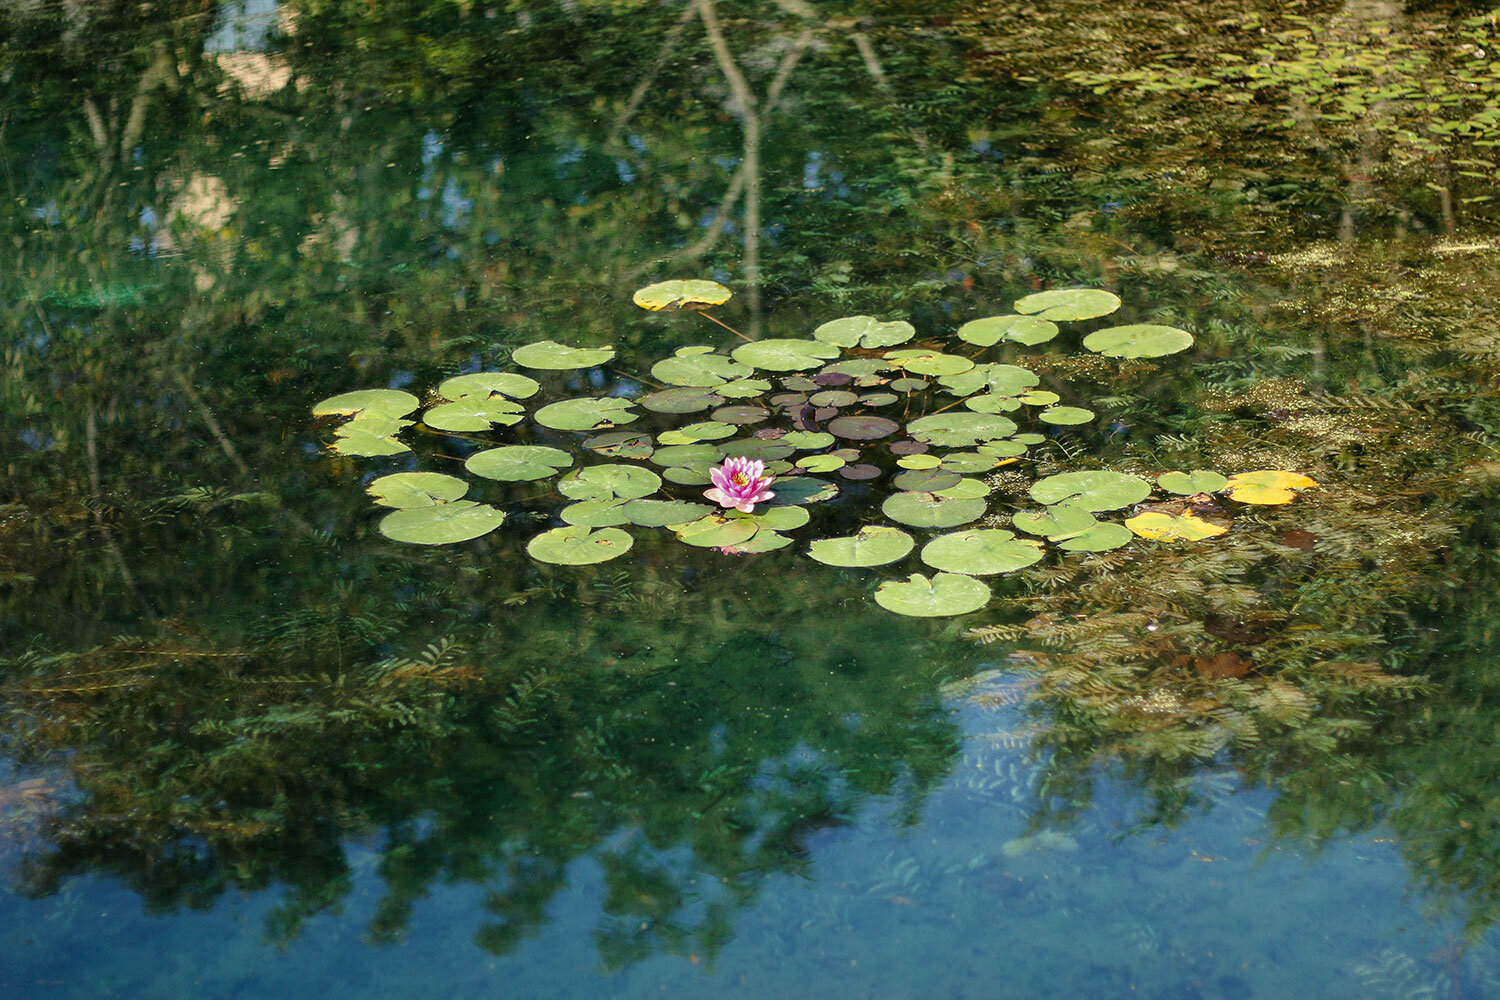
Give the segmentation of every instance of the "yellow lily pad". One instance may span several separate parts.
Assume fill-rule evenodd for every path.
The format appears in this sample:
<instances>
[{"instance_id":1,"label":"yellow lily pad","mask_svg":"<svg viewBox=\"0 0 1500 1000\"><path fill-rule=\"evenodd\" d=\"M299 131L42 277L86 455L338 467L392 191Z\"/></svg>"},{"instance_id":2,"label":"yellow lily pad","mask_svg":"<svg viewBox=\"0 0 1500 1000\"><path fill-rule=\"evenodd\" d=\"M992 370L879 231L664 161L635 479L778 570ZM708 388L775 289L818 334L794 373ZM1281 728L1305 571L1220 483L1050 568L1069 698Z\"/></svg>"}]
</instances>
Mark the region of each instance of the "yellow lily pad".
<instances>
[{"instance_id":1,"label":"yellow lily pad","mask_svg":"<svg viewBox=\"0 0 1500 1000\"><path fill-rule=\"evenodd\" d=\"M1230 476L1222 492L1239 502L1258 505L1280 505L1290 503L1295 497L1294 491L1319 485L1311 477L1298 473L1280 470L1261 470Z\"/></svg>"},{"instance_id":2,"label":"yellow lily pad","mask_svg":"<svg viewBox=\"0 0 1500 1000\"><path fill-rule=\"evenodd\" d=\"M1127 519L1124 523L1134 534L1147 539L1172 542L1183 541L1196 541L1218 536L1228 532L1228 527L1215 524L1189 513L1172 514L1156 511L1147 511Z\"/></svg>"},{"instance_id":3,"label":"yellow lily pad","mask_svg":"<svg viewBox=\"0 0 1500 1000\"><path fill-rule=\"evenodd\" d=\"M696 280L672 280L656 283L637 290L633 296L634 304L650 311L657 311L718 305L728 301L732 294L730 290L716 281Z\"/></svg>"}]
</instances>

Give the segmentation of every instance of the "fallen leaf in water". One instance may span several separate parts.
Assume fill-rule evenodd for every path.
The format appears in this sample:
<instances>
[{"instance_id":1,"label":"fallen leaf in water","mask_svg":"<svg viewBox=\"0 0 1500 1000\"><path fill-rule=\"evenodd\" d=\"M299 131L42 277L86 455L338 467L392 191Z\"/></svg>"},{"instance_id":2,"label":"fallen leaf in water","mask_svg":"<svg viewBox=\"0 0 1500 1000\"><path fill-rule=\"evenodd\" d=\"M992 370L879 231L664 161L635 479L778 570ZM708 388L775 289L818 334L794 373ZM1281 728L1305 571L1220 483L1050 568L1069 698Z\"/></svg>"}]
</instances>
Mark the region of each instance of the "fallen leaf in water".
<instances>
[{"instance_id":1,"label":"fallen leaf in water","mask_svg":"<svg viewBox=\"0 0 1500 1000\"><path fill-rule=\"evenodd\" d=\"M1246 676L1253 665L1253 661L1242 658L1234 652L1221 652L1212 657L1198 658L1195 662L1195 667L1201 678L1208 679L1236 678Z\"/></svg>"}]
</instances>

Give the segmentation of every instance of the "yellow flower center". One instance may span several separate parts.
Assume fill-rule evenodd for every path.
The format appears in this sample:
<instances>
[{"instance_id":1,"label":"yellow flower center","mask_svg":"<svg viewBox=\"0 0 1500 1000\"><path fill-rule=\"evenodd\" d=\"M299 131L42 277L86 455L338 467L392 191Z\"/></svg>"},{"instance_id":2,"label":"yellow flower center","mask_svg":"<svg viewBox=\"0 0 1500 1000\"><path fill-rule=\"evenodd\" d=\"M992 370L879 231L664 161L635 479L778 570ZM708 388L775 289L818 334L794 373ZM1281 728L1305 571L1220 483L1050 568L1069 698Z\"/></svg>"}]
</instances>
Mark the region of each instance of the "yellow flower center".
<instances>
[{"instance_id":1,"label":"yellow flower center","mask_svg":"<svg viewBox=\"0 0 1500 1000\"><path fill-rule=\"evenodd\" d=\"M734 474L731 478L731 482L738 486L744 486L748 484L749 480L747 476L742 472Z\"/></svg>"}]
</instances>

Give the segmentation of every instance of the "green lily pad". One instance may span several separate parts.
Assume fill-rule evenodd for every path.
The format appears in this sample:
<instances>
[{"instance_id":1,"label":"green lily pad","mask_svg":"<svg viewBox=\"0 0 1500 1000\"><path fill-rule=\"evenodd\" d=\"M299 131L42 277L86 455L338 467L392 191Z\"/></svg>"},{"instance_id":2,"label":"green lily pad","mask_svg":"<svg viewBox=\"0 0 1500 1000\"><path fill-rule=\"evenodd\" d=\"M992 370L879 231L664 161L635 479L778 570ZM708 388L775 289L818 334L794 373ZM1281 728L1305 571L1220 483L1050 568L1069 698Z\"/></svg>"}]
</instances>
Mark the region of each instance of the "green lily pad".
<instances>
[{"instance_id":1,"label":"green lily pad","mask_svg":"<svg viewBox=\"0 0 1500 1000\"><path fill-rule=\"evenodd\" d=\"M957 330L957 336L961 339L979 346L990 347L1002 339L1026 345L1037 345L1053 339L1059 333L1059 328L1054 322L1034 316L1012 315L1001 315L974 320L964 324Z\"/></svg>"},{"instance_id":2,"label":"green lily pad","mask_svg":"<svg viewBox=\"0 0 1500 1000\"><path fill-rule=\"evenodd\" d=\"M816 407L843 407L850 406L859 401L857 394L843 390L826 390L813 394L809 399L809 403Z\"/></svg>"},{"instance_id":3,"label":"green lily pad","mask_svg":"<svg viewBox=\"0 0 1500 1000\"><path fill-rule=\"evenodd\" d=\"M1010 458L1024 455L1028 445L1020 440L1021 436L1019 435L1011 439L989 442L978 446L975 450L982 454L990 455L1000 458Z\"/></svg>"},{"instance_id":4,"label":"green lily pad","mask_svg":"<svg viewBox=\"0 0 1500 1000\"><path fill-rule=\"evenodd\" d=\"M708 471L711 466L710 464L687 466L671 466L663 469L662 476L665 480L681 485L696 486L705 486L711 484L711 478Z\"/></svg>"},{"instance_id":5,"label":"green lily pad","mask_svg":"<svg viewBox=\"0 0 1500 1000\"><path fill-rule=\"evenodd\" d=\"M775 506L798 505L826 501L838 495L839 487L832 482L812 477L793 476L775 480L771 487L776 496L767 503Z\"/></svg>"},{"instance_id":6,"label":"green lily pad","mask_svg":"<svg viewBox=\"0 0 1500 1000\"><path fill-rule=\"evenodd\" d=\"M819 374L842 374L847 375L857 380L874 376L880 372L889 370L891 366L882 360L873 358L852 358L831 363L820 369Z\"/></svg>"},{"instance_id":7,"label":"green lily pad","mask_svg":"<svg viewBox=\"0 0 1500 1000\"><path fill-rule=\"evenodd\" d=\"M1026 432L1013 435L1011 440L1022 445L1034 445L1043 443L1046 439L1045 435L1033 432ZM991 446L985 445L980 445L981 450Z\"/></svg>"},{"instance_id":8,"label":"green lily pad","mask_svg":"<svg viewBox=\"0 0 1500 1000\"><path fill-rule=\"evenodd\" d=\"M931 383L924 379L908 377L893 378L886 387L893 391L904 393L910 393L922 391L928 388Z\"/></svg>"},{"instance_id":9,"label":"green lily pad","mask_svg":"<svg viewBox=\"0 0 1500 1000\"><path fill-rule=\"evenodd\" d=\"M411 508L431 506L458 500L468 492L468 484L462 480L445 474L426 472L408 472L382 476L367 485L366 491L378 505L396 508Z\"/></svg>"},{"instance_id":10,"label":"green lily pad","mask_svg":"<svg viewBox=\"0 0 1500 1000\"><path fill-rule=\"evenodd\" d=\"M724 515L732 519L748 519L754 521L759 528L777 531L791 531L806 525L810 519L810 513L802 506L781 506L766 505L757 513L746 513L735 511L729 511Z\"/></svg>"},{"instance_id":11,"label":"green lily pad","mask_svg":"<svg viewBox=\"0 0 1500 1000\"><path fill-rule=\"evenodd\" d=\"M892 483L898 490L937 492L954 486L963 481L959 474L935 468L912 470L899 473L893 477Z\"/></svg>"},{"instance_id":12,"label":"green lily pad","mask_svg":"<svg viewBox=\"0 0 1500 1000\"><path fill-rule=\"evenodd\" d=\"M1050 407L1037 414L1038 419L1046 423L1057 425L1078 425L1087 423L1093 420L1095 416L1094 412L1084 408L1067 406Z\"/></svg>"},{"instance_id":13,"label":"green lily pad","mask_svg":"<svg viewBox=\"0 0 1500 1000\"><path fill-rule=\"evenodd\" d=\"M1058 542L1060 548L1067 551L1099 552L1112 550L1128 544L1134 536L1131 530L1124 525L1112 522L1099 522L1089 529L1078 534L1061 539L1051 539Z\"/></svg>"},{"instance_id":14,"label":"green lily pad","mask_svg":"<svg viewBox=\"0 0 1500 1000\"><path fill-rule=\"evenodd\" d=\"M586 438L582 443L583 447L598 454L610 457L620 457L630 459L641 459L649 457L654 449L652 437L649 433L632 431L617 431L604 433Z\"/></svg>"},{"instance_id":15,"label":"green lily pad","mask_svg":"<svg viewBox=\"0 0 1500 1000\"><path fill-rule=\"evenodd\" d=\"M654 378L668 385L694 387L714 387L726 382L752 375L753 369L724 356L715 354L684 354L680 350L675 357L665 359L655 364L651 370Z\"/></svg>"},{"instance_id":16,"label":"green lily pad","mask_svg":"<svg viewBox=\"0 0 1500 1000\"><path fill-rule=\"evenodd\" d=\"M456 376L446 379L438 387L438 394L449 400L457 400L467 396L476 395L482 396L499 395L515 399L528 399L540 390L539 383L528 377L513 373L489 372L479 372Z\"/></svg>"},{"instance_id":17,"label":"green lily pad","mask_svg":"<svg viewBox=\"0 0 1500 1000\"><path fill-rule=\"evenodd\" d=\"M314 406L311 413L316 416L367 414L371 416L382 416L393 419L403 417L417 409L421 403L415 395L398 390L384 389L348 392L325 399Z\"/></svg>"},{"instance_id":18,"label":"green lily pad","mask_svg":"<svg viewBox=\"0 0 1500 1000\"><path fill-rule=\"evenodd\" d=\"M1193 344L1194 338L1190 333L1173 327L1143 324L1105 328L1090 334L1083 339L1083 346L1088 349L1112 357L1131 359L1165 356L1185 350Z\"/></svg>"},{"instance_id":19,"label":"green lily pad","mask_svg":"<svg viewBox=\"0 0 1500 1000\"><path fill-rule=\"evenodd\" d=\"M566 524L589 527L611 527L630 523L623 510L626 500L585 500L566 505L558 511L558 515Z\"/></svg>"},{"instance_id":20,"label":"green lily pad","mask_svg":"<svg viewBox=\"0 0 1500 1000\"><path fill-rule=\"evenodd\" d=\"M604 562L627 553L633 544L633 537L617 527L590 528L582 525L571 525L544 532L532 538L526 546L527 553L536 560L545 563L565 565L583 565Z\"/></svg>"},{"instance_id":21,"label":"green lily pad","mask_svg":"<svg viewBox=\"0 0 1500 1000\"><path fill-rule=\"evenodd\" d=\"M799 450L815 450L829 447L835 443L835 436L829 433L806 431L794 431L786 434L779 439L782 443Z\"/></svg>"},{"instance_id":22,"label":"green lily pad","mask_svg":"<svg viewBox=\"0 0 1500 1000\"><path fill-rule=\"evenodd\" d=\"M1029 491L1032 498L1043 504L1069 503L1090 511L1102 511L1119 509L1141 501L1151 492L1151 484L1140 477L1107 470L1065 473L1048 477L1033 484Z\"/></svg>"},{"instance_id":23,"label":"green lily pad","mask_svg":"<svg viewBox=\"0 0 1500 1000\"><path fill-rule=\"evenodd\" d=\"M556 402L543 407L535 413L534 419L543 426L558 430L587 431L629 423L637 419L640 415L630 410L631 401L620 397L582 397Z\"/></svg>"},{"instance_id":24,"label":"green lily pad","mask_svg":"<svg viewBox=\"0 0 1500 1000\"><path fill-rule=\"evenodd\" d=\"M727 518L716 513L691 522L671 526L680 541L693 546L710 548L742 544L755 535L759 527L753 520L745 518Z\"/></svg>"},{"instance_id":25,"label":"green lily pad","mask_svg":"<svg viewBox=\"0 0 1500 1000\"><path fill-rule=\"evenodd\" d=\"M760 370L775 371L799 371L818 367L829 359L839 357L839 347L816 340L784 339L769 339L742 344L732 352L733 360Z\"/></svg>"},{"instance_id":26,"label":"green lily pad","mask_svg":"<svg viewBox=\"0 0 1500 1000\"><path fill-rule=\"evenodd\" d=\"M726 547L727 552L731 554L756 554L784 548L791 543L792 539L788 536L773 530L762 528L747 541Z\"/></svg>"},{"instance_id":27,"label":"green lily pad","mask_svg":"<svg viewBox=\"0 0 1500 1000\"><path fill-rule=\"evenodd\" d=\"M707 505L682 501L638 499L626 502L621 509L626 520L636 526L654 528L689 522L709 515L714 509Z\"/></svg>"},{"instance_id":28,"label":"green lily pad","mask_svg":"<svg viewBox=\"0 0 1500 1000\"><path fill-rule=\"evenodd\" d=\"M889 405L899 401L900 397L893 393L887 392L872 392L860 396L857 401L860 405L876 407Z\"/></svg>"},{"instance_id":29,"label":"green lily pad","mask_svg":"<svg viewBox=\"0 0 1500 1000\"><path fill-rule=\"evenodd\" d=\"M1171 472L1161 475L1157 481L1160 487L1175 494L1190 495L1201 493L1212 493L1223 489L1228 483L1228 479L1217 472L1206 470L1195 470L1189 473Z\"/></svg>"},{"instance_id":30,"label":"green lily pad","mask_svg":"<svg viewBox=\"0 0 1500 1000\"><path fill-rule=\"evenodd\" d=\"M875 600L881 607L898 614L919 617L941 617L967 614L983 607L990 601L991 591L986 584L969 576L940 572L930 579L921 574L912 574L907 581L885 581L875 592Z\"/></svg>"},{"instance_id":31,"label":"green lily pad","mask_svg":"<svg viewBox=\"0 0 1500 1000\"><path fill-rule=\"evenodd\" d=\"M378 531L394 540L412 544L436 545L462 542L484 535L501 524L505 517L503 512L488 505L465 500L458 500L448 503L397 510L383 518L378 525Z\"/></svg>"},{"instance_id":32,"label":"green lily pad","mask_svg":"<svg viewBox=\"0 0 1500 1000\"><path fill-rule=\"evenodd\" d=\"M795 452L795 448L777 439L759 439L751 438L728 441L719 446L721 452L724 457L743 457L770 462L786 458Z\"/></svg>"},{"instance_id":33,"label":"green lily pad","mask_svg":"<svg viewBox=\"0 0 1500 1000\"><path fill-rule=\"evenodd\" d=\"M986 363L974 366L971 370L937 379L951 395L964 396L983 390L1000 397L1017 395L1040 382L1040 376L1028 369L1020 366L995 363Z\"/></svg>"},{"instance_id":34,"label":"green lily pad","mask_svg":"<svg viewBox=\"0 0 1500 1000\"><path fill-rule=\"evenodd\" d=\"M656 474L641 466L615 464L591 466L580 468L561 478L558 483L558 490L563 495L576 500L628 500L646 497L660 489L663 481Z\"/></svg>"},{"instance_id":35,"label":"green lily pad","mask_svg":"<svg viewBox=\"0 0 1500 1000\"><path fill-rule=\"evenodd\" d=\"M606 363L616 355L614 347L594 348L575 348L547 340L519 347L512 354L512 361L524 367L543 370L571 370L591 367Z\"/></svg>"},{"instance_id":36,"label":"green lily pad","mask_svg":"<svg viewBox=\"0 0 1500 1000\"><path fill-rule=\"evenodd\" d=\"M940 497L947 499L975 499L987 496L991 488L981 480L970 478L961 478L957 483L931 491Z\"/></svg>"},{"instance_id":37,"label":"green lily pad","mask_svg":"<svg viewBox=\"0 0 1500 1000\"><path fill-rule=\"evenodd\" d=\"M927 415L911 422L907 428L912 437L925 443L947 447L968 447L984 442L1008 437L1016 432L1018 426L1011 420L1002 416L979 413L961 413L949 412Z\"/></svg>"},{"instance_id":38,"label":"green lily pad","mask_svg":"<svg viewBox=\"0 0 1500 1000\"><path fill-rule=\"evenodd\" d=\"M759 406L738 405L722 407L714 411L711 415L712 420L727 424L740 425L747 425L764 422L771 415L769 411Z\"/></svg>"},{"instance_id":39,"label":"green lily pad","mask_svg":"<svg viewBox=\"0 0 1500 1000\"><path fill-rule=\"evenodd\" d=\"M713 387L716 393L727 398L750 398L758 396L771 390L772 386L768 380L755 378L742 378L724 382Z\"/></svg>"},{"instance_id":40,"label":"green lily pad","mask_svg":"<svg viewBox=\"0 0 1500 1000\"><path fill-rule=\"evenodd\" d=\"M701 411L723 403L725 398L708 389L701 387L679 387L651 393L639 399L640 404L647 409L656 412L680 414Z\"/></svg>"},{"instance_id":41,"label":"green lily pad","mask_svg":"<svg viewBox=\"0 0 1500 1000\"><path fill-rule=\"evenodd\" d=\"M1044 550L1040 542L1019 538L1011 531L1000 529L972 529L939 536L926 544L919 555L922 561L933 568L943 571L973 575L990 575L1012 572L1033 564L1043 558Z\"/></svg>"},{"instance_id":42,"label":"green lily pad","mask_svg":"<svg viewBox=\"0 0 1500 1000\"><path fill-rule=\"evenodd\" d=\"M531 481L545 478L573 465L573 458L567 452L544 446L509 445L478 452L470 456L464 463L469 472L482 477L503 481Z\"/></svg>"},{"instance_id":43,"label":"green lily pad","mask_svg":"<svg viewBox=\"0 0 1500 1000\"><path fill-rule=\"evenodd\" d=\"M663 467L709 465L717 463L722 456L719 446L704 444L660 447L649 456L652 463Z\"/></svg>"},{"instance_id":44,"label":"green lily pad","mask_svg":"<svg viewBox=\"0 0 1500 1000\"><path fill-rule=\"evenodd\" d=\"M1022 403L1018 398L1010 396L998 396L986 394L984 395L972 396L964 400L964 406L970 410L981 413L994 414L1013 412L1021 408Z\"/></svg>"},{"instance_id":45,"label":"green lily pad","mask_svg":"<svg viewBox=\"0 0 1500 1000\"><path fill-rule=\"evenodd\" d=\"M1019 402L1029 405L1040 405L1047 406L1058 402L1062 398L1055 393L1045 390L1033 390L1022 393L1017 398Z\"/></svg>"},{"instance_id":46,"label":"green lily pad","mask_svg":"<svg viewBox=\"0 0 1500 1000\"><path fill-rule=\"evenodd\" d=\"M987 502L981 498L946 497L930 492L909 491L896 493L887 498L882 505L882 511L888 518L902 524L923 528L949 528L970 522L982 516L987 511Z\"/></svg>"},{"instance_id":47,"label":"green lily pad","mask_svg":"<svg viewBox=\"0 0 1500 1000\"><path fill-rule=\"evenodd\" d=\"M838 416L827 424L828 432L840 438L859 441L868 440L877 440L895 433L901 427L896 421L883 417L871 415Z\"/></svg>"},{"instance_id":48,"label":"green lily pad","mask_svg":"<svg viewBox=\"0 0 1500 1000\"><path fill-rule=\"evenodd\" d=\"M811 543L808 554L813 559L828 565L855 568L868 568L896 562L908 555L915 545L914 538L899 529L886 526L863 526L855 535L818 540Z\"/></svg>"},{"instance_id":49,"label":"green lily pad","mask_svg":"<svg viewBox=\"0 0 1500 1000\"><path fill-rule=\"evenodd\" d=\"M700 306L716 306L728 301L732 296L731 290L716 282L703 279L675 279L652 284L637 290L632 297L634 304L650 311L672 310Z\"/></svg>"},{"instance_id":50,"label":"green lily pad","mask_svg":"<svg viewBox=\"0 0 1500 1000\"><path fill-rule=\"evenodd\" d=\"M357 418L339 429L334 440L329 446L332 451L345 455L363 457L385 456L409 452L410 448L379 428L391 426L393 422L382 419L372 420ZM399 425L408 425L408 421L393 421ZM366 424L376 424L376 429L369 428Z\"/></svg>"},{"instance_id":51,"label":"green lily pad","mask_svg":"<svg viewBox=\"0 0 1500 1000\"><path fill-rule=\"evenodd\" d=\"M732 436L737 432L735 427L730 425L713 420L694 423L680 428L678 432L689 440L680 442L666 440L665 434L661 436L663 444L700 442L718 440Z\"/></svg>"},{"instance_id":52,"label":"green lily pad","mask_svg":"<svg viewBox=\"0 0 1500 1000\"><path fill-rule=\"evenodd\" d=\"M926 453L901 456L897 461L897 465L904 469L916 471L935 469L941 465L943 460L937 455Z\"/></svg>"},{"instance_id":53,"label":"green lily pad","mask_svg":"<svg viewBox=\"0 0 1500 1000\"><path fill-rule=\"evenodd\" d=\"M393 435L412 425L415 421L366 412L362 412L335 429L336 435Z\"/></svg>"},{"instance_id":54,"label":"green lily pad","mask_svg":"<svg viewBox=\"0 0 1500 1000\"><path fill-rule=\"evenodd\" d=\"M987 472L997 467L1013 462L1014 458L1005 458L979 451L971 452L954 452L941 457L940 468L946 471L964 474Z\"/></svg>"},{"instance_id":55,"label":"green lily pad","mask_svg":"<svg viewBox=\"0 0 1500 1000\"><path fill-rule=\"evenodd\" d=\"M894 365L907 372L929 376L952 376L972 369L975 365L971 359L961 356L917 349L888 352L885 356Z\"/></svg>"},{"instance_id":56,"label":"green lily pad","mask_svg":"<svg viewBox=\"0 0 1500 1000\"><path fill-rule=\"evenodd\" d=\"M1086 532L1099 523L1087 509L1071 504L1056 504L1038 512L1019 512L1013 516L1012 523L1018 530L1056 540L1071 537Z\"/></svg>"},{"instance_id":57,"label":"green lily pad","mask_svg":"<svg viewBox=\"0 0 1500 1000\"><path fill-rule=\"evenodd\" d=\"M843 467L847 464L846 460L836 455L830 454L817 454L802 457L795 463L797 468L814 473L826 473L835 471Z\"/></svg>"},{"instance_id":58,"label":"green lily pad","mask_svg":"<svg viewBox=\"0 0 1500 1000\"><path fill-rule=\"evenodd\" d=\"M426 411L422 421L429 427L437 430L459 432L481 432L490 430L493 425L511 426L524 419L525 410L521 405L502 396L487 396L475 394L456 401L435 406Z\"/></svg>"},{"instance_id":59,"label":"green lily pad","mask_svg":"<svg viewBox=\"0 0 1500 1000\"><path fill-rule=\"evenodd\" d=\"M1110 314L1119 308L1121 301L1116 295L1100 289L1072 288L1051 290L1028 295L1015 301L1013 305L1017 312L1052 321L1075 321L1095 318Z\"/></svg>"},{"instance_id":60,"label":"green lily pad","mask_svg":"<svg viewBox=\"0 0 1500 1000\"><path fill-rule=\"evenodd\" d=\"M904 321L879 321L874 317L862 315L838 319L822 324L813 333L814 339L846 348L856 347L873 348L892 346L907 342L915 335L915 327Z\"/></svg>"}]
</instances>

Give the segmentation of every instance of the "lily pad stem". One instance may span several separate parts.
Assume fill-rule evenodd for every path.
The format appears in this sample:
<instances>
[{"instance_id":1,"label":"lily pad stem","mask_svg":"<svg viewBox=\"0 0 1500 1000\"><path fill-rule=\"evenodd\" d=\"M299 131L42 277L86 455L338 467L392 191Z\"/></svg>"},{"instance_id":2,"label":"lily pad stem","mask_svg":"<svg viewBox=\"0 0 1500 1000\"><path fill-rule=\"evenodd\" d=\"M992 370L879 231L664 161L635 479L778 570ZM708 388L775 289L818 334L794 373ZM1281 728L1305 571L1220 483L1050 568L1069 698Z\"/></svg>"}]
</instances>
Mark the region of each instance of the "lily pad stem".
<instances>
[{"instance_id":1,"label":"lily pad stem","mask_svg":"<svg viewBox=\"0 0 1500 1000\"><path fill-rule=\"evenodd\" d=\"M755 342L754 340L708 313L703 311L697 311L699 315L717 324L735 335L748 342Z\"/></svg>"},{"instance_id":2,"label":"lily pad stem","mask_svg":"<svg viewBox=\"0 0 1500 1000\"><path fill-rule=\"evenodd\" d=\"M601 366L607 371L622 379L639 382L650 386L655 389L660 390L665 389L666 386L639 375L630 375L609 366Z\"/></svg>"}]
</instances>

